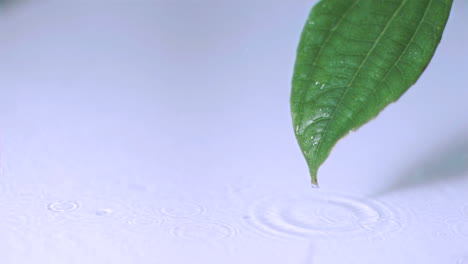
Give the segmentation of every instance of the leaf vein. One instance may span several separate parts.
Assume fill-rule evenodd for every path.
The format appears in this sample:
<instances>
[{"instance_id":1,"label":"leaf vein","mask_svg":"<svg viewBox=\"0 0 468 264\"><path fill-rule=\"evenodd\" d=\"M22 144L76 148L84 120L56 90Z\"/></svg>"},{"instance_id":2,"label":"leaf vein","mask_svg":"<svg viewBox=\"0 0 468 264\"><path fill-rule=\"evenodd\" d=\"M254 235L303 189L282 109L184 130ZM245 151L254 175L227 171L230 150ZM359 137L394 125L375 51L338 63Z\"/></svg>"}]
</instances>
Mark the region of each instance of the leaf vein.
<instances>
[{"instance_id":1,"label":"leaf vein","mask_svg":"<svg viewBox=\"0 0 468 264\"><path fill-rule=\"evenodd\" d=\"M356 77L362 68L362 67L366 62L370 55L376 47L379 42L379 41L386 32L398 13L402 10L402 8L407 1L408 0L403 0L400 4L399 6L388 21L385 27L377 38L374 44L358 68L353 77L348 84L336 107L333 111L330 118L333 119L337 112L337 110L345 97ZM324 130L322 134L323 135L327 134L330 127L331 122L328 122L328 123ZM322 145L323 140L321 140L318 144L316 151L317 152L319 151Z\"/></svg>"}]
</instances>

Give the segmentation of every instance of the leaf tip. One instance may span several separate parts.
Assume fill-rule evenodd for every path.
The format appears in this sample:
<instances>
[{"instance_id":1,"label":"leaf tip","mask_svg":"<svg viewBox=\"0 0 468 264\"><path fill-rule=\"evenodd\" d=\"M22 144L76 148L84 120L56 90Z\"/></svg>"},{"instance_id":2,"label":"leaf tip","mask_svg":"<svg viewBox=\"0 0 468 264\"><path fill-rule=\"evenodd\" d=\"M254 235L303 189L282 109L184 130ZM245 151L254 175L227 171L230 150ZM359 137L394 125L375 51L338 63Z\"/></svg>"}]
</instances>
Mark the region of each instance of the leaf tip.
<instances>
[{"instance_id":1,"label":"leaf tip","mask_svg":"<svg viewBox=\"0 0 468 264\"><path fill-rule=\"evenodd\" d=\"M311 184L312 188L319 188L318 182L316 174L316 172L312 172L311 170Z\"/></svg>"}]
</instances>

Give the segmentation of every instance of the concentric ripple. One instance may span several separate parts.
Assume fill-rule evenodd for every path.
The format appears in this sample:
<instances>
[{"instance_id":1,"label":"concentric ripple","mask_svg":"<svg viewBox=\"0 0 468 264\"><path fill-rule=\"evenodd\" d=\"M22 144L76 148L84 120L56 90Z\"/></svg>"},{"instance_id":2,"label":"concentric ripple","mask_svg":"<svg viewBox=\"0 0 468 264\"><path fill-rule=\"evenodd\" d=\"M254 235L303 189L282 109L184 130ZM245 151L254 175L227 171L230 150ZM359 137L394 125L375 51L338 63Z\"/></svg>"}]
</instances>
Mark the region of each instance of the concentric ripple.
<instances>
[{"instance_id":1,"label":"concentric ripple","mask_svg":"<svg viewBox=\"0 0 468 264\"><path fill-rule=\"evenodd\" d=\"M160 208L159 212L164 215L175 218L190 218L204 213L205 212L205 208L201 205L189 202L167 200L162 208Z\"/></svg>"},{"instance_id":2,"label":"concentric ripple","mask_svg":"<svg viewBox=\"0 0 468 264\"><path fill-rule=\"evenodd\" d=\"M184 223L175 227L170 231L173 236L184 239L190 240L207 241L224 239L233 236L235 232L234 228L230 227L229 225L217 222L205 221Z\"/></svg>"},{"instance_id":3,"label":"concentric ripple","mask_svg":"<svg viewBox=\"0 0 468 264\"><path fill-rule=\"evenodd\" d=\"M77 202L73 201L57 201L48 204L48 208L50 211L61 212L66 212L76 210L79 206L79 204Z\"/></svg>"},{"instance_id":4,"label":"concentric ripple","mask_svg":"<svg viewBox=\"0 0 468 264\"><path fill-rule=\"evenodd\" d=\"M250 212L251 218L247 220L251 226L265 235L276 237L285 237L283 236L302 238L320 237L324 238L335 237L337 236L351 238L359 236L376 236L380 237L385 234L398 231L403 228L406 221L396 211L377 201L334 194L314 193L290 196L283 196L279 195L262 199L253 205Z\"/></svg>"}]
</instances>

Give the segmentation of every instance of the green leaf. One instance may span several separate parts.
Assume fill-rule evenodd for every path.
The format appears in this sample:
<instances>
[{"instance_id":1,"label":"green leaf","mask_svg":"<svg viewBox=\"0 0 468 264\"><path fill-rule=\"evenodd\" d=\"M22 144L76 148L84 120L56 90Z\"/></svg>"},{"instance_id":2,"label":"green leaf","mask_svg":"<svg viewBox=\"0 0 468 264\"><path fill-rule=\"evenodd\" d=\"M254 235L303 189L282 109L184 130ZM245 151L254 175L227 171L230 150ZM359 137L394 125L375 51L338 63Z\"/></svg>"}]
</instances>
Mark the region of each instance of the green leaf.
<instances>
[{"instance_id":1,"label":"green leaf","mask_svg":"<svg viewBox=\"0 0 468 264\"><path fill-rule=\"evenodd\" d=\"M322 0L312 10L304 28L298 48L292 84L290 103L295 134L303 154L308 164L312 182L317 186L317 169L325 161L336 142L352 130L355 130L373 118L389 104L397 100L420 76L430 61L441 38L453 0Z\"/></svg>"}]
</instances>

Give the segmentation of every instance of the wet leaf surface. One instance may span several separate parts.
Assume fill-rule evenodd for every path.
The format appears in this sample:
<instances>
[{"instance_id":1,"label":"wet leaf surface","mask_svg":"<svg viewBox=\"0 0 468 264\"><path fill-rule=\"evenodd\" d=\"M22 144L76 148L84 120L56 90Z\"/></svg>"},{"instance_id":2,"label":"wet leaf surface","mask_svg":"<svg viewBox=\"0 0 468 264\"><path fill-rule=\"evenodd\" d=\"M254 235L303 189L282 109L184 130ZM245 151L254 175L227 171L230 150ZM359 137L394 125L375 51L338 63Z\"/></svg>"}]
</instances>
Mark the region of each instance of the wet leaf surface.
<instances>
[{"instance_id":1,"label":"wet leaf surface","mask_svg":"<svg viewBox=\"0 0 468 264\"><path fill-rule=\"evenodd\" d=\"M326 159L336 142L352 130L357 129L373 118L389 104L396 101L409 87L415 83L430 61L441 38L452 4L452 0L385 0L381 1L367 0L322 0L313 8L305 25L298 48L293 78L290 102L295 135L308 165L313 185L317 183L317 170Z\"/></svg>"}]
</instances>

